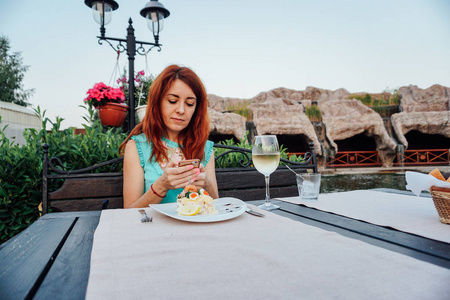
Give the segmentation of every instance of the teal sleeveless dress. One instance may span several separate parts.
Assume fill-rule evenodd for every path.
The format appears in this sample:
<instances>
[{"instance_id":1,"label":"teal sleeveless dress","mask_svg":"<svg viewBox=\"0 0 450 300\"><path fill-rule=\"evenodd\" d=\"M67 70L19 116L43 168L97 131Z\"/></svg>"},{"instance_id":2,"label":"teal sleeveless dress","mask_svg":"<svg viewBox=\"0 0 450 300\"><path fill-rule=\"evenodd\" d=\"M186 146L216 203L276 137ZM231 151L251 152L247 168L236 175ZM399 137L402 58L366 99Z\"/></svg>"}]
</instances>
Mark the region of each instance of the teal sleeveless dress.
<instances>
[{"instance_id":1,"label":"teal sleeveless dress","mask_svg":"<svg viewBox=\"0 0 450 300\"><path fill-rule=\"evenodd\" d=\"M138 135L130 137L135 141L140 161L140 164L144 171L144 179L145 183L144 188L144 194L151 186L163 173L161 166L157 163L154 157L150 161L150 157L152 149L152 143L147 141L147 139L144 133ZM166 196L162 199L161 203L165 203L176 202L177 195L181 193L183 189L182 188L174 190L169 190ZM204 151L205 153L205 157L202 161L203 166L206 166L210 159L212 154L214 143L211 141L207 141ZM177 155L177 152L180 148L178 144L163 137L162 140L166 146L170 147L174 151L173 155ZM171 155L169 154L169 160Z\"/></svg>"}]
</instances>

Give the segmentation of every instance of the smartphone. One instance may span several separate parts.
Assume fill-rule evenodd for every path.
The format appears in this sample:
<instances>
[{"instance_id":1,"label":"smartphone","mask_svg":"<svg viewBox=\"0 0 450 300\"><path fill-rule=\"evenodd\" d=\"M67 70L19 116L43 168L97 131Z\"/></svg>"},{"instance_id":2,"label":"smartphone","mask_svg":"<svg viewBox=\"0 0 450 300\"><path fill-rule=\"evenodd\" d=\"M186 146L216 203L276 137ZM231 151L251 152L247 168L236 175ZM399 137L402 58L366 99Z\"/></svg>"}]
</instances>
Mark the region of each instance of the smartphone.
<instances>
[{"instance_id":1,"label":"smartphone","mask_svg":"<svg viewBox=\"0 0 450 300\"><path fill-rule=\"evenodd\" d=\"M179 167L181 167L189 165L193 165L195 167L193 168L198 168L200 164L200 160L198 159L192 159L188 160L180 161L178 164Z\"/></svg>"}]
</instances>

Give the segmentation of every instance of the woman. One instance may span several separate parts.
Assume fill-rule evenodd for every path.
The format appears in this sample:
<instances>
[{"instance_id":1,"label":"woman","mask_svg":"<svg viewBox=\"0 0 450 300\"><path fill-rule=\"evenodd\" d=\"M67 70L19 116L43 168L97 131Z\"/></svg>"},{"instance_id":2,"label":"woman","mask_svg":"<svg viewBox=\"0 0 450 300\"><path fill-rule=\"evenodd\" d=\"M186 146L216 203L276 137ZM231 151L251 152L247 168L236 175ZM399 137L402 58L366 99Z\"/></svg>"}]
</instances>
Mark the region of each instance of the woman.
<instances>
[{"instance_id":1,"label":"woman","mask_svg":"<svg viewBox=\"0 0 450 300\"><path fill-rule=\"evenodd\" d=\"M125 208L148 207L149 204L175 202L177 196L189 183L205 189L214 198L218 198L218 193L215 170L213 147L213 142L207 140L209 132L209 119L207 111L207 97L205 89L198 76L189 68L172 65L164 70L155 80L152 84L149 91L146 114L142 122L135 127L120 148L120 152L124 154L124 175L123 198ZM178 167L178 161L196 158L201 160L200 168L195 168L191 165Z\"/></svg>"}]
</instances>

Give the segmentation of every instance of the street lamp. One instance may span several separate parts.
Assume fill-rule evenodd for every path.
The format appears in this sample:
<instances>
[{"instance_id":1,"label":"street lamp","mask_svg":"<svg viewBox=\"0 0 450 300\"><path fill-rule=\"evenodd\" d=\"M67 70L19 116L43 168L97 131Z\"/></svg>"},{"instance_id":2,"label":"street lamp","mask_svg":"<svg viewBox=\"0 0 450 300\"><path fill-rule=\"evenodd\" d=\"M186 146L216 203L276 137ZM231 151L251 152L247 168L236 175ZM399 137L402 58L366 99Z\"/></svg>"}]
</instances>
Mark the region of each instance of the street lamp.
<instances>
[{"instance_id":1,"label":"street lamp","mask_svg":"<svg viewBox=\"0 0 450 300\"><path fill-rule=\"evenodd\" d=\"M99 45L105 40L116 52L122 52L127 51L129 63L129 78L128 82L129 100L130 112L128 116L128 130L131 131L135 126L135 101L134 92L135 88L134 81L134 66L135 54L145 55L156 47L161 51L161 44L159 44L159 32L163 29L164 19L168 17L171 13L157 0L152 0L146 4L144 8L139 12L143 17L147 19L147 25L153 34L155 42L153 43L142 41L136 41L132 24L132 19L129 17L126 39L114 38L105 36L106 31L104 26L110 23L112 16L112 12L120 7L115 0L84 0L85 4L92 9L93 17L96 22L100 25L100 36L97 36ZM109 41L119 42L116 47ZM145 49L144 45L150 45L148 50ZM139 47L135 46L139 43ZM122 42L126 43L124 46Z\"/></svg>"}]
</instances>

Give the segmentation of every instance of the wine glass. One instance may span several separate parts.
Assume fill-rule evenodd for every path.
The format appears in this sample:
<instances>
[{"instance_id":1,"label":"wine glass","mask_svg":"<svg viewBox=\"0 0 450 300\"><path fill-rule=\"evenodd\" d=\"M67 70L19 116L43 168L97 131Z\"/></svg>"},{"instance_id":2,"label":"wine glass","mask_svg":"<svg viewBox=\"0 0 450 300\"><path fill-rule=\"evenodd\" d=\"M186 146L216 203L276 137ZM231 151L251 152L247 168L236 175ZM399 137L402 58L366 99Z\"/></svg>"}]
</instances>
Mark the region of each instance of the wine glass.
<instances>
[{"instance_id":1,"label":"wine glass","mask_svg":"<svg viewBox=\"0 0 450 300\"><path fill-rule=\"evenodd\" d=\"M270 198L269 188L269 184L270 174L274 172L277 168L279 164L280 158L280 152L278 143L276 135L265 135L263 136L256 136L253 143L252 150L252 157L253 163L258 172L259 172L265 176L266 190L266 194L265 203L259 207L265 210L272 210L277 209L280 207L271 203Z\"/></svg>"}]
</instances>

